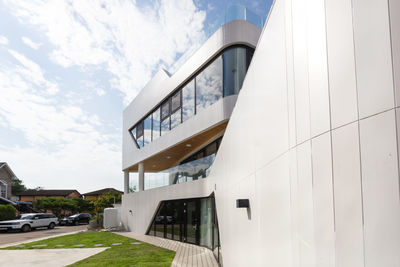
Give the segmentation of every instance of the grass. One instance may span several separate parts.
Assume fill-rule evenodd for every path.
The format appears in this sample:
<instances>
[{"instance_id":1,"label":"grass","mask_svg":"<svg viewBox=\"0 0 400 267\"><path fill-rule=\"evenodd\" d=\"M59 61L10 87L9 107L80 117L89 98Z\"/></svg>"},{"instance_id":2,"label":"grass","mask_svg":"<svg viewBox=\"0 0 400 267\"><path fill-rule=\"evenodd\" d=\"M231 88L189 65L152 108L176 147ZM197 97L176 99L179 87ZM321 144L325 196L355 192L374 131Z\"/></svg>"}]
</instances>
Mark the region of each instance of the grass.
<instances>
[{"instance_id":1,"label":"grass","mask_svg":"<svg viewBox=\"0 0 400 267\"><path fill-rule=\"evenodd\" d=\"M112 233L108 232L85 232L81 233L51 238L29 243L25 243L23 247L18 246L14 246L3 248L8 250L25 249L37 249L80 248L76 248L75 245L84 244L83 248L95 248L94 244L102 244L106 247L110 247L107 250L68 266L136 266L134 267L144 266L159 267L170 266L175 255L175 252L139 241ZM32 247L36 245L42 245L44 244L48 245L44 247ZM140 242L140 245L133 245L132 242ZM120 245L112 246L113 243L123 243ZM61 247L56 247L56 245L61 245L65 245Z\"/></svg>"}]
</instances>

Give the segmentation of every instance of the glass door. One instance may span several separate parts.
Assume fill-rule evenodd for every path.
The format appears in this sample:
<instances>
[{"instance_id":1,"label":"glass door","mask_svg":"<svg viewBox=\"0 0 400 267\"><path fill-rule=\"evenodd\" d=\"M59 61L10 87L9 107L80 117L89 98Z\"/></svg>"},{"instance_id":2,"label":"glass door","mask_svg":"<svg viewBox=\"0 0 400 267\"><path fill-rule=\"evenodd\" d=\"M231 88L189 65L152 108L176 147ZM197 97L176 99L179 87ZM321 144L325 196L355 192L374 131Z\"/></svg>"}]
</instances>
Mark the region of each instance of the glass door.
<instances>
[{"instance_id":1,"label":"glass door","mask_svg":"<svg viewBox=\"0 0 400 267\"><path fill-rule=\"evenodd\" d=\"M196 244L198 244L199 238L199 207L199 202L196 198L196 200L190 200L185 203L186 213L185 211L186 217L186 222L185 241L189 243Z\"/></svg>"}]
</instances>

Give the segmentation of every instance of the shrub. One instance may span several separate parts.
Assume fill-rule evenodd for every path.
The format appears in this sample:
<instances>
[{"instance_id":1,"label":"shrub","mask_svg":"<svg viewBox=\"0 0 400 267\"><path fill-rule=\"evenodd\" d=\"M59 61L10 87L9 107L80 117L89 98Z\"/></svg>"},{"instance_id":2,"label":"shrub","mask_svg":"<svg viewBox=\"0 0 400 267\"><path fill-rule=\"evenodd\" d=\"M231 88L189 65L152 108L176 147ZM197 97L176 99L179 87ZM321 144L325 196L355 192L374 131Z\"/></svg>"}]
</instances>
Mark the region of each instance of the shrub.
<instances>
[{"instance_id":1,"label":"shrub","mask_svg":"<svg viewBox=\"0 0 400 267\"><path fill-rule=\"evenodd\" d=\"M0 205L0 221L9 220L15 219L16 217L16 213L17 211L15 207L9 204L5 205Z\"/></svg>"}]
</instances>

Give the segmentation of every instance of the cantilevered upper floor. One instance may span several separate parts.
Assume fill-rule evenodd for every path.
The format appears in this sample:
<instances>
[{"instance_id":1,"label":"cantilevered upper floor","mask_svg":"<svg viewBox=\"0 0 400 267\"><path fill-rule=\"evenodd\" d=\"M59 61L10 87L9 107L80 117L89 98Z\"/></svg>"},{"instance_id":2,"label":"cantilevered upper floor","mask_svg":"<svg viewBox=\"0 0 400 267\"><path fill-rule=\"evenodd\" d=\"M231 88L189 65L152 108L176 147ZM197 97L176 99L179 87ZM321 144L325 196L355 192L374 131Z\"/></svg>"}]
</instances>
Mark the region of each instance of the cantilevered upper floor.
<instances>
[{"instance_id":1,"label":"cantilevered upper floor","mask_svg":"<svg viewBox=\"0 0 400 267\"><path fill-rule=\"evenodd\" d=\"M143 163L147 172L158 172L177 165L186 160L212 142L218 145L218 139L222 136L232 111L249 65L256 45L261 32L260 28L245 20L235 20L224 25L215 32L174 74L170 76L165 70L160 70L123 112L123 171L136 172L139 163Z\"/></svg>"}]
</instances>

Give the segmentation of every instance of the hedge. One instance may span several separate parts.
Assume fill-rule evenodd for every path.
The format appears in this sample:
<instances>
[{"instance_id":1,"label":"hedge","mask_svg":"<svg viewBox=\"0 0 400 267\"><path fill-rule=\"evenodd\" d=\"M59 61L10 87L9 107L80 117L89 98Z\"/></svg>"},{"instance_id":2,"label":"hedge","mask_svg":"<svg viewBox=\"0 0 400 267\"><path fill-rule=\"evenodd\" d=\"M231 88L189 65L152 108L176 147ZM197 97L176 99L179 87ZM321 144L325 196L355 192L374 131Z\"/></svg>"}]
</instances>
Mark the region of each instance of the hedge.
<instances>
[{"instance_id":1,"label":"hedge","mask_svg":"<svg viewBox=\"0 0 400 267\"><path fill-rule=\"evenodd\" d=\"M16 211L17 211L15 207L9 204L5 205L0 205L0 221L9 220L15 219L16 217Z\"/></svg>"}]
</instances>

